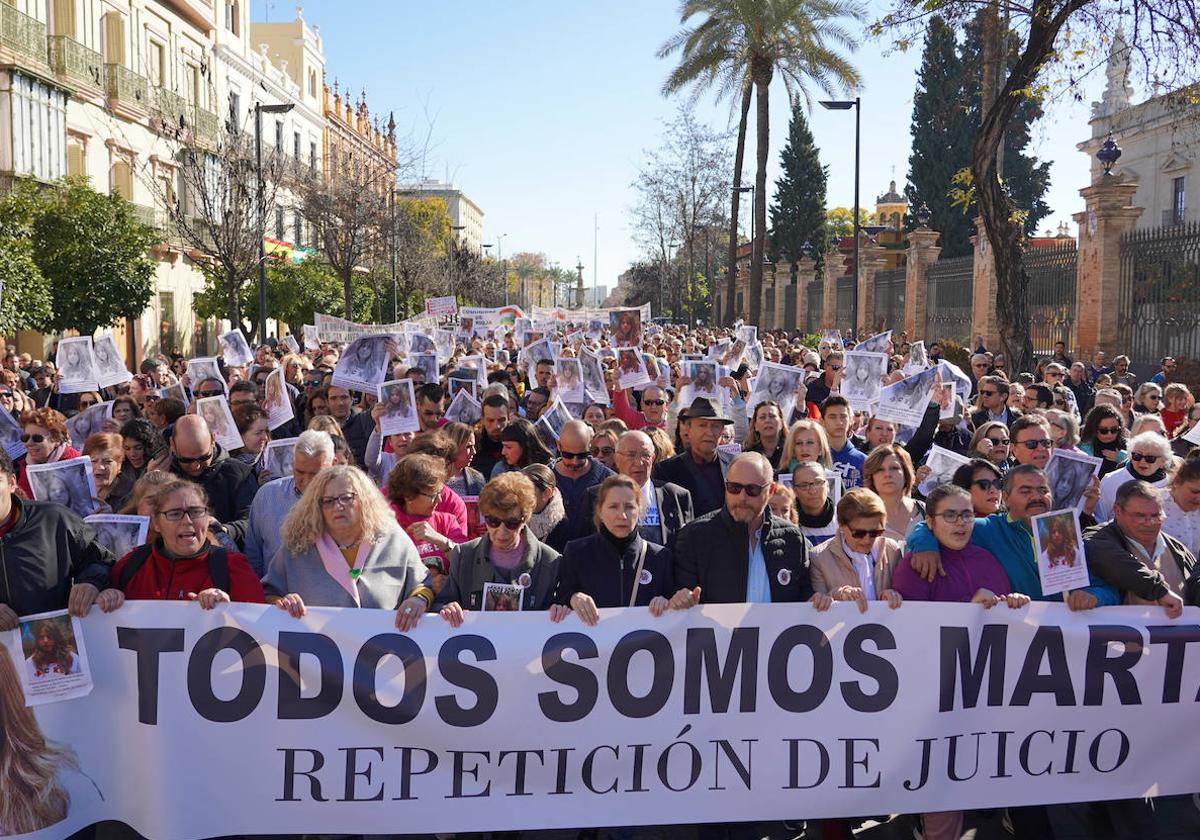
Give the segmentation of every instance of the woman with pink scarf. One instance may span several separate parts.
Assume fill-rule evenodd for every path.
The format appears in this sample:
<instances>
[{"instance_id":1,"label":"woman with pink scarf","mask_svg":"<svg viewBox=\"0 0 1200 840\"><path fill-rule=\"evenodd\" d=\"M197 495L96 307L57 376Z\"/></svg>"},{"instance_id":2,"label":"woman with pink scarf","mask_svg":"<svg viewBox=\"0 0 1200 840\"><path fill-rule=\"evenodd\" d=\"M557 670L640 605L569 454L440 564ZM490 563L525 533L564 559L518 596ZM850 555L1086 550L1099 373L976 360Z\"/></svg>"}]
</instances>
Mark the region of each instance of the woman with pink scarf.
<instances>
[{"instance_id":1,"label":"woman with pink scarf","mask_svg":"<svg viewBox=\"0 0 1200 840\"><path fill-rule=\"evenodd\" d=\"M22 439L27 451L26 457L17 461L18 475L18 485L27 498L32 498L32 492L25 466L29 464L48 464L79 456L80 452L71 446L66 426L66 418L56 410L48 408L39 408L22 414L19 421L23 431Z\"/></svg>"}]
</instances>

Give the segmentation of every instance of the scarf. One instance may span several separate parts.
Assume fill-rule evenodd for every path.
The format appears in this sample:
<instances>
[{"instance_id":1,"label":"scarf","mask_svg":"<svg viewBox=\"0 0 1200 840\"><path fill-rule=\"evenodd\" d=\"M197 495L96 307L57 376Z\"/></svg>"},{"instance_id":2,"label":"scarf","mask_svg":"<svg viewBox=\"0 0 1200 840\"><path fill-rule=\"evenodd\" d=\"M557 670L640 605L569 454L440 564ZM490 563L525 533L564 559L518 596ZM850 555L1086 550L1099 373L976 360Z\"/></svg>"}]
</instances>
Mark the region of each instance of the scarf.
<instances>
[{"instance_id":1,"label":"scarf","mask_svg":"<svg viewBox=\"0 0 1200 840\"><path fill-rule=\"evenodd\" d=\"M566 516L564 503L560 492L556 488L551 499L541 511L532 515L526 526L539 541L543 541Z\"/></svg>"},{"instance_id":2,"label":"scarf","mask_svg":"<svg viewBox=\"0 0 1200 840\"><path fill-rule=\"evenodd\" d=\"M1153 484L1161 482L1166 479L1166 471L1165 467L1157 470L1149 476L1143 476L1135 471L1132 459L1126 464L1125 468L1134 479Z\"/></svg>"},{"instance_id":3,"label":"scarf","mask_svg":"<svg viewBox=\"0 0 1200 840\"><path fill-rule=\"evenodd\" d=\"M345 558L335 542L327 532L323 532L316 544L317 550L326 571L351 597L356 606L362 606L356 585L364 564L373 546L371 542L365 538L360 541L353 568L348 567Z\"/></svg>"},{"instance_id":4,"label":"scarf","mask_svg":"<svg viewBox=\"0 0 1200 840\"><path fill-rule=\"evenodd\" d=\"M816 515L807 514L800 505L797 505L798 518L800 526L810 528L818 528L827 526L833 519L835 511L832 501L827 498L824 506L821 512Z\"/></svg>"}]
</instances>

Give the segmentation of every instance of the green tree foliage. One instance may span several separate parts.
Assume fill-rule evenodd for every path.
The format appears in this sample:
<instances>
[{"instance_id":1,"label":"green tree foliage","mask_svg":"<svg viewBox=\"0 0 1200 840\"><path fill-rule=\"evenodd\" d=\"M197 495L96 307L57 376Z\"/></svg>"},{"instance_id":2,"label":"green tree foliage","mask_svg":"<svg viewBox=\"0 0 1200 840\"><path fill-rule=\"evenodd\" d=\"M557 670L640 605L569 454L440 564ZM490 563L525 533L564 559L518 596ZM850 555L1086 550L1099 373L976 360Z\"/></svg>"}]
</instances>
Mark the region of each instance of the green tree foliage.
<instances>
[{"instance_id":1,"label":"green tree foliage","mask_svg":"<svg viewBox=\"0 0 1200 840\"><path fill-rule=\"evenodd\" d=\"M329 264L317 259L311 258L299 263L274 260L268 263L267 280L267 305L269 317L285 322L297 333L301 325L314 323L314 313L334 314L343 312L344 295L342 280ZM202 294L196 298L196 313L205 318L227 318L227 296L220 282L209 279ZM357 275L353 282L353 321L370 322L374 320L375 295L370 281L365 275ZM258 316L258 283L248 283L240 290L240 309L244 317L256 324Z\"/></svg>"},{"instance_id":2,"label":"green tree foliage","mask_svg":"<svg viewBox=\"0 0 1200 840\"><path fill-rule=\"evenodd\" d=\"M52 299L49 285L34 259L33 236L34 207L36 198L18 189L0 199L0 325L0 334L9 335L20 329L48 330L52 311Z\"/></svg>"},{"instance_id":3,"label":"green tree foliage","mask_svg":"<svg viewBox=\"0 0 1200 840\"><path fill-rule=\"evenodd\" d=\"M781 253L788 259L797 259L801 257L805 241L812 246L812 257L818 260L824 249L825 241L827 168L821 164L819 154L801 107L797 105L793 110L787 143L780 155L781 175L777 181L774 200L770 209L771 228L770 237L772 258L777 262Z\"/></svg>"},{"instance_id":4,"label":"green tree foliage","mask_svg":"<svg viewBox=\"0 0 1200 840\"><path fill-rule=\"evenodd\" d=\"M956 173L970 165L970 148L974 134L969 102L965 101L964 71L953 29L938 15L929 20L914 100L910 132L913 140L906 191L911 213L925 203L932 214L932 226L941 233L942 256L949 258L970 254L972 246L969 239L975 232L970 215L953 206L950 194L952 180Z\"/></svg>"},{"instance_id":5,"label":"green tree foliage","mask_svg":"<svg viewBox=\"0 0 1200 840\"><path fill-rule=\"evenodd\" d=\"M829 209L825 214L825 241L827 249L831 247L832 240L836 238L840 239L853 236L853 208L835 207ZM873 223L873 215L864 208L859 207L859 221L860 229Z\"/></svg>"},{"instance_id":6,"label":"green tree foliage","mask_svg":"<svg viewBox=\"0 0 1200 840\"><path fill-rule=\"evenodd\" d=\"M90 188L85 181L70 179L37 193L33 223L33 255L52 292L52 315L47 326L57 331L76 329L84 336L125 319L139 317L151 301L154 290L155 263L147 250L162 238L158 231L135 218L131 204L119 196L100 193ZM18 189L36 190L31 184Z\"/></svg>"}]
</instances>

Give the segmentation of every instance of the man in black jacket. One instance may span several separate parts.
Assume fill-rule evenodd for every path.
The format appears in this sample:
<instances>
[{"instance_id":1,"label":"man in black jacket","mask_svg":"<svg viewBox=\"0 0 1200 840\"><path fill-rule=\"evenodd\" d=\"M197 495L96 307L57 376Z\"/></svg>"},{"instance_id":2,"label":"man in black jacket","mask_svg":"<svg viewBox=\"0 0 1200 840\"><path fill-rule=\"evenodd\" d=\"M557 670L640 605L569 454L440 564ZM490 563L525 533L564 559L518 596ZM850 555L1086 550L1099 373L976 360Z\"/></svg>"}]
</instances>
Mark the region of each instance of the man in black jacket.
<instances>
[{"instance_id":1,"label":"man in black jacket","mask_svg":"<svg viewBox=\"0 0 1200 840\"><path fill-rule=\"evenodd\" d=\"M731 456L716 449L724 425L734 423L730 418L724 417L712 400L698 396L684 413L680 413L679 422L686 423L690 433L689 448L677 455L661 462L654 469L653 476L656 480L674 483L690 493L694 510L698 516L720 509L724 500L723 481Z\"/></svg>"},{"instance_id":2,"label":"man in black jacket","mask_svg":"<svg viewBox=\"0 0 1200 840\"><path fill-rule=\"evenodd\" d=\"M68 508L52 503L20 500L16 495L17 485L14 467L10 458L0 449L0 632L18 627L18 617L68 608L72 615L84 616L94 602L107 612L119 606L123 599L119 591L108 589L109 571L114 560L108 550L97 542L92 528Z\"/></svg>"},{"instance_id":3,"label":"man in black jacket","mask_svg":"<svg viewBox=\"0 0 1200 840\"><path fill-rule=\"evenodd\" d=\"M259 486L250 466L232 458L217 444L203 418L196 415L186 415L176 422L170 443L172 458L170 472L179 477L200 485L207 494L210 513L223 529L239 546L243 546L250 507Z\"/></svg>"},{"instance_id":4,"label":"man in black jacket","mask_svg":"<svg viewBox=\"0 0 1200 840\"><path fill-rule=\"evenodd\" d=\"M679 533L674 551L675 585L693 592L698 588L700 603L783 603L808 601L813 594L809 568L807 541L796 526L771 514L768 505L769 491L774 475L772 466L761 453L747 452L735 456L726 474L724 505L718 510L689 523Z\"/></svg>"},{"instance_id":5,"label":"man in black jacket","mask_svg":"<svg viewBox=\"0 0 1200 840\"><path fill-rule=\"evenodd\" d=\"M1020 416L1020 412L1008 408L1007 404L1010 390L1008 381L999 376L984 376L978 382L978 391L983 407L977 411L970 412L970 423L973 428L977 428L985 422L994 421L1010 426L1015 419Z\"/></svg>"},{"instance_id":6,"label":"man in black jacket","mask_svg":"<svg viewBox=\"0 0 1200 840\"><path fill-rule=\"evenodd\" d=\"M369 439L374 427L374 421L370 411L355 410L350 390L343 387L330 385L327 394L327 403L330 413L339 424L346 440L355 457L357 465L365 464L365 455Z\"/></svg>"},{"instance_id":7,"label":"man in black jacket","mask_svg":"<svg viewBox=\"0 0 1200 840\"><path fill-rule=\"evenodd\" d=\"M673 546L679 530L694 518L691 496L687 490L675 484L651 478L656 452L648 435L640 431L628 431L620 436L613 456L619 473L632 479L640 488L648 507L638 530L643 539L663 546ZM598 484L587 491L579 535L586 535L595 532L594 511L599 489Z\"/></svg>"}]
</instances>

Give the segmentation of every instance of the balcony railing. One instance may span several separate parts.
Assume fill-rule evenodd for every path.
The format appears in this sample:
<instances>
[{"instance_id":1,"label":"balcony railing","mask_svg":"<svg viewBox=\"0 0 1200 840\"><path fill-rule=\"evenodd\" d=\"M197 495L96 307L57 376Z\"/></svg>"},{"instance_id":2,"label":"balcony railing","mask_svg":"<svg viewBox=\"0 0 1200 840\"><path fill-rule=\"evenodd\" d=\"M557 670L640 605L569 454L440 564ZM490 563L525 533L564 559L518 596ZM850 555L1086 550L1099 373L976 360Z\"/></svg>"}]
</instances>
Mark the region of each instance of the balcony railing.
<instances>
[{"instance_id":1,"label":"balcony railing","mask_svg":"<svg viewBox=\"0 0 1200 840\"><path fill-rule=\"evenodd\" d=\"M126 104L146 108L148 104L148 82L146 78L119 64L105 64L105 91L108 98Z\"/></svg>"},{"instance_id":2,"label":"balcony railing","mask_svg":"<svg viewBox=\"0 0 1200 840\"><path fill-rule=\"evenodd\" d=\"M46 40L47 30L45 24L4 2L0 2L0 44L16 52L42 63L47 61Z\"/></svg>"},{"instance_id":3,"label":"balcony railing","mask_svg":"<svg viewBox=\"0 0 1200 840\"><path fill-rule=\"evenodd\" d=\"M69 36L55 35L49 37L49 62L55 72L72 80L82 82L100 88L104 77L103 60L101 54L81 44Z\"/></svg>"},{"instance_id":4,"label":"balcony railing","mask_svg":"<svg viewBox=\"0 0 1200 840\"><path fill-rule=\"evenodd\" d=\"M152 94L153 109L165 124L174 128L181 128L191 121L191 107L183 97L176 93L165 88L152 86Z\"/></svg>"},{"instance_id":5,"label":"balcony railing","mask_svg":"<svg viewBox=\"0 0 1200 840\"><path fill-rule=\"evenodd\" d=\"M220 132L220 121L216 114L197 106L194 112L194 129L196 136L202 140L213 142L218 140Z\"/></svg>"}]
</instances>

